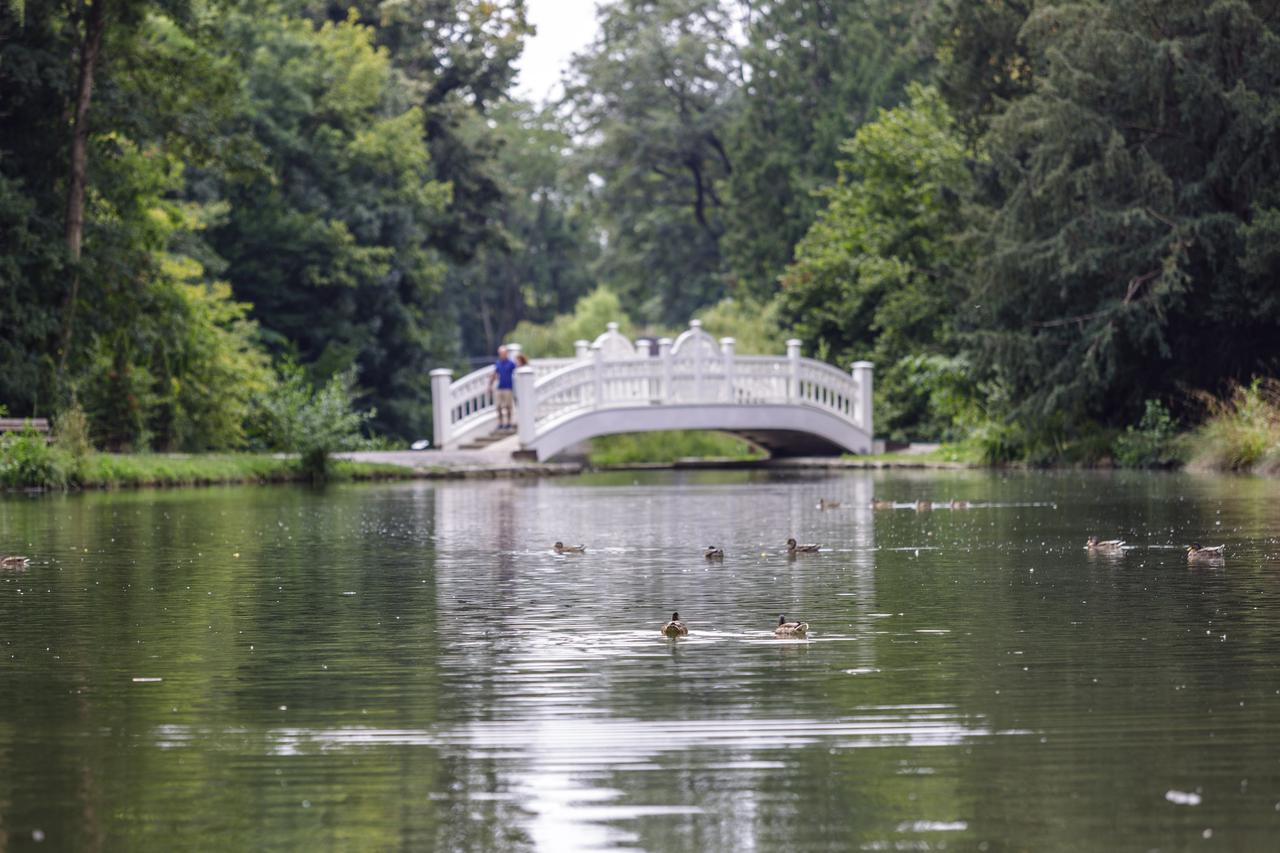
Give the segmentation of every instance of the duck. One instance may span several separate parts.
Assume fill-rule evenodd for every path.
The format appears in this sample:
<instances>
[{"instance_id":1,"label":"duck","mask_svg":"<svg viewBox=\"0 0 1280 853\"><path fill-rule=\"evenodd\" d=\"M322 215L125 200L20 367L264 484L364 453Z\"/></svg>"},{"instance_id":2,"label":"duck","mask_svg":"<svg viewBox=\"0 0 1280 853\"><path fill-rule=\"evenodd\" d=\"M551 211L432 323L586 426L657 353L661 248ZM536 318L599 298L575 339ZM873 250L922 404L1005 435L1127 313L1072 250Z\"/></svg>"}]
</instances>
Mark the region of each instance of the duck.
<instances>
[{"instance_id":1,"label":"duck","mask_svg":"<svg viewBox=\"0 0 1280 853\"><path fill-rule=\"evenodd\" d=\"M893 501L876 499L871 499L870 504L871 508L875 510L889 510L893 509L895 505Z\"/></svg>"},{"instance_id":2,"label":"duck","mask_svg":"<svg viewBox=\"0 0 1280 853\"><path fill-rule=\"evenodd\" d=\"M1189 564L1204 564L1221 563L1224 558L1224 546L1203 546L1196 542L1192 542L1187 548L1187 559Z\"/></svg>"},{"instance_id":3,"label":"duck","mask_svg":"<svg viewBox=\"0 0 1280 853\"><path fill-rule=\"evenodd\" d=\"M780 614L778 623L774 631L775 637L801 637L805 636L809 628L808 623L802 622L788 622L784 614Z\"/></svg>"},{"instance_id":4,"label":"duck","mask_svg":"<svg viewBox=\"0 0 1280 853\"><path fill-rule=\"evenodd\" d=\"M1086 543L1085 549L1091 552L1113 554L1122 554L1126 544L1124 540L1101 540L1096 536L1089 536Z\"/></svg>"},{"instance_id":5,"label":"duck","mask_svg":"<svg viewBox=\"0 0 1280 853\"><path fill-rule=\"evenodd\" d=\"M27 556L13 555L0 557L0 566L7 568L25 568L30 564L30 560Z\"/></svg>"},{"instance_id":6,"label":"duck","mask_svg":"<svg viewBox=\"0 0 1280 853\"><path fill-rule=\"evenodd\" d=\"M670 637L682 636L688 634L688 627L680 620L678 612L673 612L671 620L663 625L660 631L663 635Z\"/></svg>"},{"instance_id":7,"label":"duck","mask_svg":"<svg viewBox=\"0 0 1280 853\"><path fill-rule=\"evenodd\" d=\"M933 505L931 501L924 500L920 500L915 503L915 509L919 512L925 512L933 510Z\"/></svg>"},{"instance_id":8,"label":"duck","mask_svg":"<svg viewBox=\"0 0 1280 853\"><path fill-rule=\"evenodd\" d=\"M971 506L970 502L963 500L952 499L949 505L951 509L956 510L969 509Z\"/></svg>"},{"instance_id":9,"label":"duck","mask_svg":"<svg viewBox=\"0 0 1280 853\"><path fill-rule=\"evenodd\" d=\"M790 538L786 541L788 554L803 553L813 553L820 551L820 545L816 544L798 544L794 538Z\"/></svg>"},{"instance_id":10,"label":"duck","mask_svg":"<svg viewBox=\"0 0 1280 853\"><path fill-rule=\"evenodd\" d=\"M842 502L829 500L820 497L818 504L818 509L823 511L827 510L840 508Z\"/></svg>"},{"instance_id":11,"label":"duck","mask_svg":"<svg viewBox=\"0 0 1280 853\"><path fill-rule=\"evenodd\" d=\"M557 554L574 553L584 553L586 549L585 545L581 544L576 546L568 546L557 540L552 547Z\"/></svg>"},{"instance_id":12,"label":"duck","mask_svg":"<svg viewBox=\"0 0 1280 853\"><path fill-rule=\"evenodd\" d=\"M707 545L704 551L704 557L708 560L719 560L724 558L724 549L711 545Z\"/></svg>"}]
</instances>

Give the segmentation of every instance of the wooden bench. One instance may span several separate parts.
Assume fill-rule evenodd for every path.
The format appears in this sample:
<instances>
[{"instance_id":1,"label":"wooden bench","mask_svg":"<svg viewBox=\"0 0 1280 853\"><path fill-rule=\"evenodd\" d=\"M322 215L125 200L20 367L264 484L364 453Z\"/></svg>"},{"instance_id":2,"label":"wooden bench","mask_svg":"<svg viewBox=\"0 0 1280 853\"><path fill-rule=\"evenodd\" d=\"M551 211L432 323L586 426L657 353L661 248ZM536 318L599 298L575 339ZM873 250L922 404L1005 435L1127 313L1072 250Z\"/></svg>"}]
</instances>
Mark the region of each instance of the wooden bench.
<instances>
[{"instance_id":1,"label":"wooden bench","mask_svg":"<svg viewBox=\"0 0 1280 853\"><path fill-rule=\"evenodd\" d=\"M7 433L22 433L29 428L42 435L48 440L52 438L49 421L44 418L0 418L0 434Z\"/></svg>"}]
</instances>

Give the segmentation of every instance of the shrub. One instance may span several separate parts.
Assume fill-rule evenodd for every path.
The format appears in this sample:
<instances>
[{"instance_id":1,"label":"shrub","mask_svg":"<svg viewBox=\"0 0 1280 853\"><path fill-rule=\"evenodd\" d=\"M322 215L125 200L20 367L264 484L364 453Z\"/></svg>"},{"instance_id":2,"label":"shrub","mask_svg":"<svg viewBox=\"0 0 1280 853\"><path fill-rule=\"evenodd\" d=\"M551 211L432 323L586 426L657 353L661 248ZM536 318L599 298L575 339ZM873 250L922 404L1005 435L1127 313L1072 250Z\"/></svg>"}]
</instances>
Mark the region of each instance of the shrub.
<instances>
[{"instance_id":1,"label":"shrub","mask_svg":"<svg viewBox=\"0 0 1280 853\"><path fill-rule=\"evenodd\" d=\"M67 463L64 455L48 445L44 437L29 426L20 434L6 434L0 438L0 485L9 488L64 488L67 481Z\"/></svg>"},{"instance_id":2,"label":"shrub","mask_svg":"<svg viewBox=\"0 0 1280 853\"><path fill-rule=\"evenodd\" d=\"M1259 466L1267 469L1280 454L1280 381L1272 379L1255 379L1249 386L1234 386L1228 395L1220 398L1207 394L1198 395L1210 415L1193 436L1192 467L1213 470L1246 470Z\"/></svg>"},{"instance_id":3,"label":"shrub","mask_svg":"<svg viewBox=\"0 0 1280 853\"><path fill-rule=\"evenodd\" d=\"M353 408L353 372L334 375L319 389L314 388L297 365L285 365L275 387L259 398L256 430L260 439L272 450L298 454L301 471L314 482L322 482L328 478L330 456L336 452L360 449L369 443L362 436L362 427L374 415L373 411L356 412Z\"/></svg>"},{"instance_id":4,"label":"shrub","mask_svg":"<svg viewBox=\"0 0 1280 853\"><path fill-rule=\"evenodd\" d=\"M1147 400L1144 413L1137 427L1129 426L1115 442L1114 453L1116 463L1122 467L1131 468L1157 468L1175 466L1182 458L1177 424L1167 408L1158 400Z\"/></svg>"},{"instance_id":5,"label":"shrub","mask_svg":"<svg viewBox=\"0 0 1280 853\"><path fill-rule=\"evenodd\" d=\"M89 423L85 412L78 402L74 402L58 416L53 423L55 448L63 454L67 462L67 477L70 483L78 485L82 483L88 457L92 450L89 434Z\"/></svg>"}]
</instances>

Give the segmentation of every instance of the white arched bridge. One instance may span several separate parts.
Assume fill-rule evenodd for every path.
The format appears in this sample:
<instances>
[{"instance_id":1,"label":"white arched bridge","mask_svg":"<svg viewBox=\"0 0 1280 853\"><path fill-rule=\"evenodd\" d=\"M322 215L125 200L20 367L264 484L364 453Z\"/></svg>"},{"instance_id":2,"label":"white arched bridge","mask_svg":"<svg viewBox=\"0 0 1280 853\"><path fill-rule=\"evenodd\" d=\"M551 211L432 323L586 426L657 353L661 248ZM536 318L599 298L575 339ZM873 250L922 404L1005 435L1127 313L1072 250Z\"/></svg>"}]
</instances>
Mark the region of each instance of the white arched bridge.
<instances>
[{"instance_id":1,"label":"white arched bridge","mask_svg":"<svg viewBox=\"0 0 1280 853\"><path fill-rule=\"evenodd\" d=\"M855 362L850 373L800 355L801 341L789 339L785 356L737 355L733 338L714 339L696 320L675 339L629 341L613 322L594 342L578 341L573 358L535 358L515 372L516 434L500 446L548 460L584 440L603 435L662 430L718 430L737 434L777 455L818 455L843 452L868 453L872 448L872 363ZM454 381L451 369L431 371L435 446L449 451L495 440L496 410L489 385L490 365ZM520 345L508 344L514 358Z\"/></svg>"}]
</instances>

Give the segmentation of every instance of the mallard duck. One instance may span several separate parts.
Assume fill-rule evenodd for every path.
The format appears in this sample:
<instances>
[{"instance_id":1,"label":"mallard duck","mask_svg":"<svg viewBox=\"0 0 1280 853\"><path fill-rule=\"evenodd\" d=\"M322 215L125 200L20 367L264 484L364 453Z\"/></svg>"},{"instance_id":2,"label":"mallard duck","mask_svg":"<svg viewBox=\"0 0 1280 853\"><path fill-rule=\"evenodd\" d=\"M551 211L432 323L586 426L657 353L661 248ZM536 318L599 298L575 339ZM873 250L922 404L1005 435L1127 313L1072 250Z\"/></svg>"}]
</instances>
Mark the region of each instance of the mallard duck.
<instances>
[{"instance_id":1,"label":"mallard duck","mask_svg":"<svg viewBox=\"0 0 1280 853\"><path fill-rule=\"evenodd\" d=\"M956 510L968 509L971 505L969 501L952 499L949 505L951 509Z\"/></svg>"},{"instance_id":2,"label":"mallard duck","mask_svg":"<svg viewBox=\"0 0 1280 853\"><path fill-rule=\"evenodd\" d=\"M811 553L820 551L820 545L816 544L798 544L794 538L787 539L787 550L789 554L802 553Z\"/></svg>"},{"instance_id":3,"label":"mallard duck","mask_svg":"<svg viewBox=\"0 0 1280 853\"><path fill-rule=\"evenodd\" d=\"M567 546L558 540L553 546L554 551L558 554L573 553L584 553L586 549L585 545L581 544L576 546Z\"/></svg>"},{"instance_id":4,"label":"mallard duck","mask_svg":"<svg viewBox=\"0 0 1280 853\"><path fill-rule=\"evenodd\" d=\"M773 634L778 637L788 637L805 636L809 628L808 623L802 622L788 622L783 614L780 614L778 623Z\"/></svg>"},{"instance_id":5,"label":"mallard duck","mask_svg":"<svg viewBox=\"0 0 1280 853\"><path fill-rule=\"evenodd\" d=\"M915 503L915 509L919 512L925 512L933 510L933 505L931 501L924 500L920 500Z\"/></svg>"},{"instance_id":6,"label":"mallard duck","mask_svg":"<svg viewBox=\"0 0 1280 853\"><path fill-rule=\"evenodd\" d=\"M1112 554L1122 554L1126 544L1124 540L1101 540L1096 536L1089 536L1085 547L1089 552Z\"/></svg>"},{"instance_id":7,"label":"mallard duck","mask_svg":"<svg viewBox=\"0 0 1280 853\"><path fill-rule=\"evenodd\" d=\"M0 566L7 568L24 568L28 566L30 562L29 558L25 556L14 555L10 555L0 558Z\"/></svg>"},{"instance_id":8,"label":"mallard duck","mask_svg":"<svg viewBox=\"0 0 1280 853\"><path fill-rule=\"evenodd\" d=\"M707 545L704 551L704 557L708 560L719 560L724 558L724 549L711 545Z\"/></svg>"},{"instance_id":9,"label":"mallard duck","mask_svg":"<svg viewBox=\"0 0 1280 853\"><path fill-rule=\"evenodd\" d=\"M1187 559L1190 564L1202 564L1221 563L1224 558L1224 546L1203 546L1196 542L1192 542L1187 548Z\"/></svg>"},{"instance_id":10,"label":"mallard duck","mask_svg":"<svg viewBox=\"0 0 1280 853\"><path fill-rule=\"evenodd\" d=\"M678 612L673 612L671 620L663 625L660 632L664 635L670 637L682 636L688 634L688 627L680 620Z\"/></svg>"},{"instance_id":11,"label":"mallard duck","mask_svg":"<svg viewBox=\"0 0 1280 853\"><path fill-rule=\"evenodd\" d=\"M827 510L840 508L842 502L829 500L821 497L818 504L818 509L823 511Z\"/></svg>"},{"instance_id":12,"label":"mallard duck","mask_svg":"<svg viewBox=\"0 0 1280 853\"><path fill-rule=\"evenodd\" d=\"M889 510L893 509L895 505L894 502L888 500L872 499L870 502L870 506L875 510Z\"/></svg>"}]
</instances>

